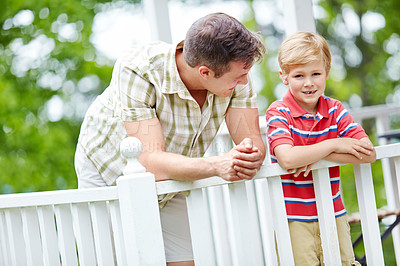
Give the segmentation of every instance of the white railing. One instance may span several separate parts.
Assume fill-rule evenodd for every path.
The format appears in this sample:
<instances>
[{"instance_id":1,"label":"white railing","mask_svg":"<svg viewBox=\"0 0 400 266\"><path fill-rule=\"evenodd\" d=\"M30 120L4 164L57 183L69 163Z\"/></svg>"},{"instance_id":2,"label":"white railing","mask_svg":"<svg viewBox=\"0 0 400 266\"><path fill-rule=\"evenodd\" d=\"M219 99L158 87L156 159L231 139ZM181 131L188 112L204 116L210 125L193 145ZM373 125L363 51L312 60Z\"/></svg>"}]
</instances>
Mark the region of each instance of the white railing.
<instances>
[{"instance_id":1,"label":"white railing","mask_svg":"<svg viewBox=\"0 0 400 266\"><path fill-rule=\"evenodd\" d=\"M137 165L135 150L138 143L128 143L123 152L127 156L132 156L124 176L119 178L117 186L93 189L13 194L0 196L0 265L79 265L119 265L164 265L165 261L157 201L157 194L191 190L188 200L189 217L196 265L278 265L276 256L274 234L276 235L276 242L281 265L294 265L280 179L280 175L287 172L278 165L264 165L257 175L254 181L228 182L216 177L189 182L169 181L155 182L152 173L135 173L129 170L131 165ZM379 229L370 164L354 165L357 191L366 256L368 265L384 265L382 248ZM339 247L336 234L330 234L336 230L333 213L332 199L327 168L338 164L322 161L313 166L313 171L325 261L326 265L340 265ZM395 161L396 174L398 181L400 176L400 143L376 147L378 159L391 158Z\"/></svg>"},{"instance_id":2,"label":"white railing","mask_svg":"<svg viewBox=\"0 0 400 266\"><path fill-rule=\"evenodd\" d=\"M162 265L165 260L154 175L146 173L144 167L140 173L135 173L137 166L137 162L133 159L130 166L136 166L134 169L127 166L127 170L131 169L128 175L120 177L117 181L117 186L77 190L68 190L2 195L0 197L0 265L10 266L41 265L55 266L60 265ZM123 152L128 156L138 157L137 148L126 145Z\"/></svg>"},{"instance_id":3,"label":"white railing","mask_svg":"<svg viewBox=\"0 0 400 266\"><path fill-rule=\"evenodd\" d=\"M393 130L390 125L393 118L399 121L400 117L400 108L399 104L388 104L386 105L381 105L362 107L362 108L350 110L350 112L356 121L362 124L365 119L374 119L376 135L379 138L375 141L380 145L390 144L391 140L387 138L379 137ZM400 190L398 187L399 182L395 172L394 164L388 159L381 159L384 180L387 203L387 207L390 209L400 209ZM396 226L392 232L392 236L397 264L400 265L400 226ZM394 219L389 219L389 223L393 223Z\"/></svg>"}]
</instances>

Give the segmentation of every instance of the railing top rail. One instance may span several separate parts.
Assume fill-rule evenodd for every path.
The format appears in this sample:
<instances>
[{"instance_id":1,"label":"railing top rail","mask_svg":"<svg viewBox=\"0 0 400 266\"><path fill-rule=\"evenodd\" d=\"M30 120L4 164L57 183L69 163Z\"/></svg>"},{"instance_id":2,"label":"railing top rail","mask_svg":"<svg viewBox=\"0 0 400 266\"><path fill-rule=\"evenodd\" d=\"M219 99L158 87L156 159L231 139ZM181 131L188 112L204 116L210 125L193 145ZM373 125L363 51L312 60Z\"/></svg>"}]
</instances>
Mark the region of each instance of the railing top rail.
<instances>
[{"instance_id":1,"label":"railing top rail","mask_svg":"<svg viewBox=\"0 0 400 266\"><path fill-rule=\"evenodd\" d=\"M113 186L109 187L105 187L86 189L76 189L40 192L22 193L0 195L0 208L27 207L31 206L52 205L72 203L89 202L110 200L114 200L118 199L117 187ZM161 194L177 192L231 183L217 176L194 181L175 181L171 180L158 182L156 183L157 189L157 194ZM377 159L400 156L400 143L386 145L376 147ZM262 166L255 179L277 176L288 173L282 168L277 164L269 164ZM312 167L313 170L340 165L343 165L333 162L321 160Z\"/></svg>"},{"instance_id":2,"label":"railing top rail","mask_svg":"<svg viewBox=\"0 0 400 266\"><path fill-rule=\"evenodd\" d=\"M158 182L156 183L157 189L157 193L160 194L171 193L195 189L226 184L233 183L216 176L211 178L202 179L194 181L178 181L170 180ZM255 179L266 178L289 173L277 164L269 164L267 165L263 165L260 170L254 178ZM377 160L379 159L400 156L400 143L395 143L397 144L393 144L375 147L377 155ZM313 165L312 170L336 166L345 165L339 163L323 160L322 160ZM238 182L244 182L242 181L235 181Z\"/></svg>"},{"instance_id":3,"label":"railing top rail","mask_svg":"<svg viewBox=\"0 0 400 266\"><path fill-rule=\"evenodd\" d=\"M84 189L59 190L53 191L23 193L8 194L0 195L0 208L26 207L33 206L37 206L52 205L72 203L91 202L99 201L114 200L118 199L117 188L116 186L112 186L108 187L104 187Z\"/></svg>"},{"instance_id":4,"label":"railing top rail","mask_svg":"<svg viewBox=\"0 0 400 266\"><path fill-rule=\"evenodd\" d=\"M365 106L360 108L350 109L349 110L350 114L356 118L361 119L373 118L382 115L386 116L389 114L396 114L394 113L400 114L400 108L399 104L383 104L381 105Z\"/></svg>"}]
</instances>

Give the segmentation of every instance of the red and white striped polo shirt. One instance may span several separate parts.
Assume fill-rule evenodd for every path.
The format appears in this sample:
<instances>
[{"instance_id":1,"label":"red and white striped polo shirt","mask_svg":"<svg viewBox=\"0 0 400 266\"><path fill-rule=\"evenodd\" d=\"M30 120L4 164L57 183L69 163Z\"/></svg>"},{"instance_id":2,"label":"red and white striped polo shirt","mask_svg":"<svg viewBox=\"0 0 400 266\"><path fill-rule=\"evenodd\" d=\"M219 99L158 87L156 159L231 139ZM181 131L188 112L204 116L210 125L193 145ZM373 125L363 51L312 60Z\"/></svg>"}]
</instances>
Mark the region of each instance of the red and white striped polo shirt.
<instances>
[{"instance_id":1,"label":"red and white striped polo shirt","mask_svg":"<svg viewBox=\"0 0 400 266\"><path fill-rule=\"evenodd\" d=\"M268 131L268 139L271 155L271 159L273 163L277 162L276 158L273 153L275 147L282 144L289 144L295 146L311 145L325 140L340 137L346 137L360 139L367 136L364 130L359 124L355 123L352 117L344 107L340 101L324 96L320 96L316 115L307 112L297 104L289 89L288 92L282 99L276 101L268 108L266 116ZM302 174L295 178L290 174L281 176L286 208L289 221L318 221L315 196L312 177L311 173L306 177ZM340 184L340 168L337 166L329 169L334 207L336 217L343 216L346 212L342 202L339 188Z\"/></svg>"}]
</instances>

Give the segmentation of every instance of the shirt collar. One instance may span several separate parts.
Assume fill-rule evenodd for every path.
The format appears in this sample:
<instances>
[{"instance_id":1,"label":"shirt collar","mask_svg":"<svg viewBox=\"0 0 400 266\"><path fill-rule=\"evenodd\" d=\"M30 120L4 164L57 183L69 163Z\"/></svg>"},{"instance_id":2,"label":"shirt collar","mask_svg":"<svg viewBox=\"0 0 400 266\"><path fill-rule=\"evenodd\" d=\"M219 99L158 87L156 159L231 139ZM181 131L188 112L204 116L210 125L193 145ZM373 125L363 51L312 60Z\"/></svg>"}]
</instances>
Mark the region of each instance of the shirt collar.
<instances>
[{"instance_id":1,"label":"shirt collar","mask_svg":"<svg viewBox=\"0 0 400 266\"><path fill-rule=\"evenodd\" d=\"M291 114L294 117L299 117L309 113L303 109L297 102L292 94L290 90L288 90L288 91L284 97L283 96L283 101L287 103L289 106ZM326 118L329 117L329 107L327 101L327 97L321 95L318 104L317 113L317 117L321 116Z\"/></svg>"},{"instance_id":2,"label":"shirt collar","mask_svg":"<svg viewBox=\"0 0 400 266\"><path fill-rule=\"evenodd\" d=\"M181 79L177 68L175 55L177 50L183 50L183 47L184 41L181 41L169 51L165 62L164 77L164 79L166 79L169 81L163 83L161 90L162 93L171 94L177 93L182 94L186 94L186 91L188 94L188 91L186 87Z\"/></svg>"}]
</instances>

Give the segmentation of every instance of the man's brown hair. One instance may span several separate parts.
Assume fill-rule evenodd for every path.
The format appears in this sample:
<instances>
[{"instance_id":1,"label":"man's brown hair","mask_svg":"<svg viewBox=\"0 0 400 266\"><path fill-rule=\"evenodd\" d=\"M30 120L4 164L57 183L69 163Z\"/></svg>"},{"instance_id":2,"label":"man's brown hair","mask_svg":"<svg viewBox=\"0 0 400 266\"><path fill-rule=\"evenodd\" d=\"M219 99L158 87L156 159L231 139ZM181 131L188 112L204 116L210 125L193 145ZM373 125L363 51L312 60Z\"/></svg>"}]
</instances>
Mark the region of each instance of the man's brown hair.
<instances>
[{"instance_id":1,"label":"man's brown hair","mask_svg":"<svg viewBox=\"0 0 400 266\"><path fill-rule=\"evenodd\" d=\"M229 71L229 62L241 62L245 63L246 68L252 66L255 61L261 61L266 49L262 42L259 35L251 32L241 23L233 17L223 13L212 13L195 21L189 29L185 37L183 52L185 60L189 66L194 67L200 65L205 65L214 71L216 79Z\"/></svg>"}]
</instances>

